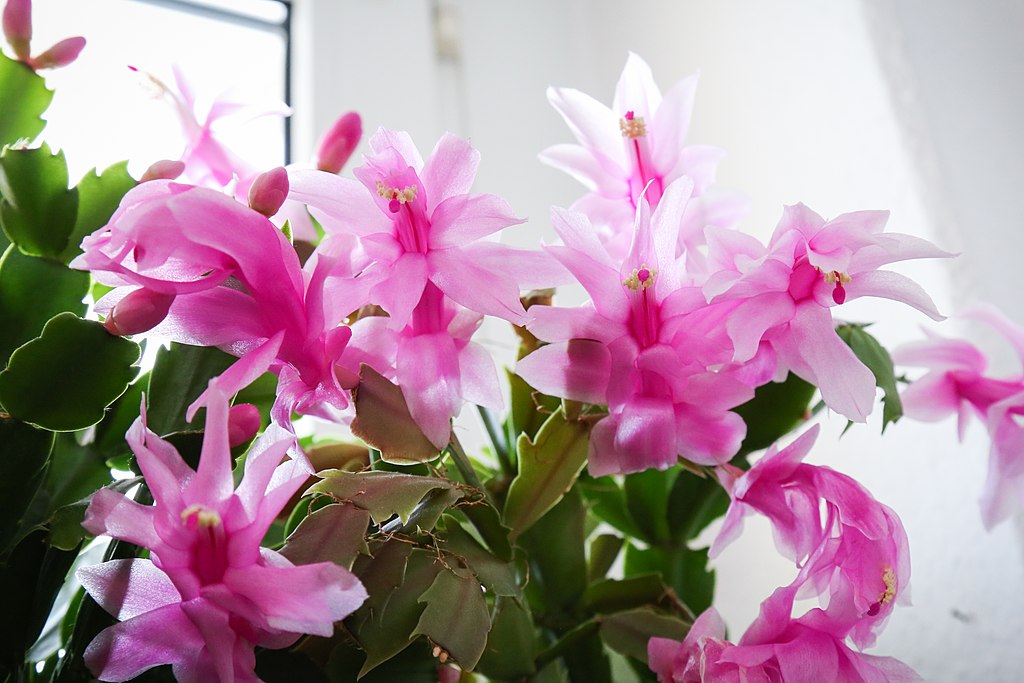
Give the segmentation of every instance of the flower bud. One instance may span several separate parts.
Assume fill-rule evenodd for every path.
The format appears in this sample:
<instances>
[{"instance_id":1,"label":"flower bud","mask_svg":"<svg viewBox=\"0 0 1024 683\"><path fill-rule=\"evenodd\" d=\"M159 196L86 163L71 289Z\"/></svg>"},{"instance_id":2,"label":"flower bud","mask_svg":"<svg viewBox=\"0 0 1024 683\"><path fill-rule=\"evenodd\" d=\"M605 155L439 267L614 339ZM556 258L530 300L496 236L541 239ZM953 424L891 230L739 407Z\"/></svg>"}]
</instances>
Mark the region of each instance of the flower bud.
<instances>
[{"instance_id":1,"label":"flower bud","mask_svg":"<svg viewBox=\"0 0 1024 683\"><path fill-rule=\"evenodd\" d=\"M258 409L252 404L245 403L232 406L229 410L228 417L228 437L230 446L235 447L248 441L256 435L261 425L261 419Z\"/></svg>"},{"instance_id":2,"label":"flower bud","mask_svg":"<svg viewBox=\"0 0 1024 683\"><path fill-rule=\"evenodd\" d=\"M320 170L335 174L340 172L358 145L362 135L361 117L355 112L348 112L339 118L325 133L318 144L316 155L316 166Z\"/></svg>"},{"instance_id":3,"label":"flower bud","mask_svg":"<svg viewBox=\"0 0 1024 683\"><path fill-rule=\"evenodd\" d=\"M158 160L148 167L140 179L139 183L160 179L173 180L180 176L185 170L185 165L183 161L167 160Z\"/></svg>"},{"instance_id":4,"label":"flower bud","mask_svg":"<svg viewBox=\"0 0 1024 683\"><path fill-rule=\"evenodd\" d=\"M78 56L86 44L86 39L80 36L65 39L60 41L44 52L28 62L35 69L59 68L72 63Z\"/></svg>"},{"instance_id":5,"label":"flower bud","mask_svg":"<svg viewBox=\"0 0 1024 683\"><path fill-rule=\"evenodd\" d=\"M287 171L282 167L277 167L258 176L249 188L248 201L250 208L269 218L276 214L286 199L289 191L289 183Z\"/></svg>"},{"instance_id":6,"label":"flower bud","mask_svg":"<svg viewBox=\"0 0 1024 683\"><path fill-rule=\"evenodd\" d=\"M22 61L28 61L30 53L30 43L32 35L31 10L31 0L8 0L4 8L2 18L3 31L6 38L17 58Z\"/></svg>"},{"instance_id":7,"label":"flower bud","mask_svg":"<svg viewBox=\"0 0 1024 683\"><path fill-rule=\"evenodd\" d=\"M119 301L115 306L104 322L104 326L112 335L123 336L138 334L150 330L164 320L175 298L175 294L168 294L142 288L132 292Z\"/></svg>"}]
</instances>

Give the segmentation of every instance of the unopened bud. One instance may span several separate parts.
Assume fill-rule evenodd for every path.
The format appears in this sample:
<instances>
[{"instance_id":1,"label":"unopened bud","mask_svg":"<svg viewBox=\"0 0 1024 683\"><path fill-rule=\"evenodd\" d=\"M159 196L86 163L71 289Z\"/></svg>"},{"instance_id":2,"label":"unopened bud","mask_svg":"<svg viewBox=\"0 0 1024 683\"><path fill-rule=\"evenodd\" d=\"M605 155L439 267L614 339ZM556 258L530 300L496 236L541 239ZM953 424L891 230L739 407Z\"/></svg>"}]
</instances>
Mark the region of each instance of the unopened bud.
<instances>
[{"instance_id":1,"label":"unopened bud","mask_svg":"<svg viewBox=\"0 0 1024 683\"><path fill-rule=\"evenodd\" d=\"M438 669L438 683L458 683L461 677L461 671L458 669L449 665L441 665Z\"/></svg>"},{"instance_id":2,"label":"unopened bud","mask_svg":"<svg viewBox=\"0 0 1024 683\"><path fill-rule=\"evenodd\" d=\"M57 68L65 66L75 61L86 44L86 39L80 36L65 39L60 41L38 56L30 60L30 65L36 70L40 69Z\"/></svg>"},{"instance_id":3,"label":"unopened bud","mask_svg":"<svg viewBox=\"0 0 1024 683\"><path fill-rule=\"evenodd\" d=\"M143 288L132 292L118 302L104 322L104 326L112 335L123 336L138 334L150 330L164 320L175 298L175 294L167 294Z\"/></svg>"},{"instance_id":4,"label":"unopened bud","mask_svg":"<svg viewBox=\"0 0 1024 683\"><path fill-rule=\"evenodd\" d=\"M180 176L185 171L185 163L179 160L165 160L156 161L146 169L139 182L141 183L149 181L162 179L173 180Z\"/></svg>"},{"instance_id":5,"label":"unopened bud","mask_svg":"<svg viewBox=\"0 0 1024 683\"><path fill-rule=\"evenodd\" d=\"M234 447L242 444L253 438L259 430L261 423L260 415L256 406L246 403L233 405L229 410L228 417L228 432L229 446Z\"/></svg>"},{"instance_id":6,"label":"unopened bud","mask_svg":"<svg viewBox=\"0 0 1024 683\"><path fill-rule=\"evenodd\" d=\"M258 176L249 188L248 201L250 208L268 217L274 216L282 206L289 192L289 183L287 171L282 167L277 167Z\"/></svg>"},{"instance_id":7,"label":"unopened bud","mask_svg":"<svg viewBox=\"0 0 1024 683\"><path fill-rule=\"evenodd\" d=\"M31 10L31 0L8 0L4 8L2 18L3 31L6 38L17 58L22 61L28 61L30 53L30 43L32 35Z\"/></svg>"},{"instance_id":8,"label":"unopened bud","mask_svg":"<svg viewBox=\"0 0 1024 683\"><path fill-rule=\"evenodd\" d=\"M353 112L348 112L335 121L333 125L325 132L318 144L316 154L317 169L335 174L340 172L358 145L362 135L362 126L360 114Z\"/></svg>"}]
</instances>

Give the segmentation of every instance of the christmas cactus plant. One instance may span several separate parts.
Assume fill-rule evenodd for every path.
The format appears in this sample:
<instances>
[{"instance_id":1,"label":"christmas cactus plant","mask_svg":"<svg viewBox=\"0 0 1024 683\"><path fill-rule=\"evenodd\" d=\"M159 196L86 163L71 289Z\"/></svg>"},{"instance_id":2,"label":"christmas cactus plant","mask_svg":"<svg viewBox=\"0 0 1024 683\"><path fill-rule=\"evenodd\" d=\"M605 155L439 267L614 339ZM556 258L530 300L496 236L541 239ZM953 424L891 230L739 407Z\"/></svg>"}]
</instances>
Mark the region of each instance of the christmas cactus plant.
<instances>
[{"instance_id":1,"label":"christmas cactus plant","mask_svg":"<svg viewBox=\"0 0 1024 683\"><path fill-rule=\"evenodd\" d=\"M829 410L857 424L881 409L883 427L905 415L927 420L978 414L992 433L993 461L982 508L986 525L1001 522L1022 499L1024 381L987 377L983 355L964 341L934 337L889 354L860 322L842 321L843 304L860 297L884 297L942 320L927 292L889 265L950 255L923 239L887 230L888 212L862 211L826 219L802 204L787 207L767 244L736 229L744 201L713 186L721 149L686 141L697 79L685 79L662 94L642 58L630 54L610 107L573 88L551 88L548 96L578 142L545 149L540 159L580 180L587 192L570 207L550 211L560 242L530 251L503 246L493 237L524 222L504 198L472 190L481 154L465 140L446 133L425 157L408 133L379 128L360 162L349 160L363 136L360 117L348 112L325 134L310 167L256 169L218 139L211 125L244 105L219 99L200 113L183 74L171 86L153 79L181 121L186 144L180 159L158 161L138 180L121 163L70 184L64 155L37 141L52 93L40 71L71 64L85 41L70 38L32 57L30 2L8 0L2 18L10 55L0 55L0 445L0 584L6 608L0 624L0 679L11 681L582 681L912 681L918 676L898 660L868 653L893 610L906 603L911 576L908 538L897 514L845 473L804 461L819 434L814 415ZM750 513L767 518L780 553L794 564L791 581L765 597L747 631L729 635L717 611L710 558L727 551ZM504 320L519 346L516 366L502 369L475 334L487 316ZM466 450L451 424L472 403L489 445ZM974 312L1024 350L1024 332L992 309ZM588 300L577 307L555 305L557 288L582 286ZM894 362L927 371L914 383L895 372ZM349 428L345 439L316 431L324 421Z\"/></svg>"}]
</instances>

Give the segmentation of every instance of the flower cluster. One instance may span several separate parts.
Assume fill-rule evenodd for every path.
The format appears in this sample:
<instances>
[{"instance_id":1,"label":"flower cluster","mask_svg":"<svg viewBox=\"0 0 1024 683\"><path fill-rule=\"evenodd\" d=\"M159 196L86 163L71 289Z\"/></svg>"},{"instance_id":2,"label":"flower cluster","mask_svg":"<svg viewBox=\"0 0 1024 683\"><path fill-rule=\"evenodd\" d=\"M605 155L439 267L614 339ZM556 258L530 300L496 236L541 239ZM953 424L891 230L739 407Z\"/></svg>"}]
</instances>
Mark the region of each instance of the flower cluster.
<instances>
[{"instance_id":1,"label":"flower cluster","mask_svg":"<svg viewBox=\"0 0 1024 683\"><path fill-rule=\"evenodd\" d=\"M682 644L665 639L650 640L650 665L663 681L840 680L853 682L918 680L912 671L893 660L860 654L845 643L848 638L859 648L869 647L897 602L905 602L910 570L907 537L895 512L876 501L854 480L829 468L802 463L818 433L817 424L784 449L771 448L747 473L727 465L719 474L733 498L723 526L710 551L716 556L740 531L745 514L759 512L771 521L778 549L800 568L796 580L778 589L762 603L760 614L735 646L724 640L724 627L713 608L700 617ZM796 597L818 596L821 605L796 618L792 617Z\"/></svg>"},{"instance_id":2,"label":"flower cluster","mask_svg":"<svg viewBox=\"0 0 1024 683\"><path fill-rule=\"evenodd\" d=\"M926 293L907 277L878 267L901 260L949 256L923 239L884 231L888 212L867 211L845 214L828 221L802 205L787 207L767 246L755 238L715 223L706 208L689 210L711 183L718 154L682 146L681 131L687 130L694 80L678 83L663 102L644 62L631 54L616 91L617 122L611 111L576 90L552 90L550 96L584 147L557 147L546 156L597 189L573 206L581 212L555 210L552 220L565 245L546 247L584 287L592 300L582 308L536 310L528 328L548 345L519 363L518 373L541 391L581 401L608 405L610 415L596 426L589 446L591 474L625 473L672 466L680 456L700 465L725 464L738 450L746 428L731 409L752 398L754 388L792 373L819 387L827 406L854 421L863 422L875 403L875 377L836 334L832 309L858 297L873 296L903 301L936 319L942 318ZM592 224L605 225L607 237L603 244ZM615 246L627 239L631 247L621 256ZM621 181L618 193L608 189L613 175Z\"/></svg>"}]
</instances>

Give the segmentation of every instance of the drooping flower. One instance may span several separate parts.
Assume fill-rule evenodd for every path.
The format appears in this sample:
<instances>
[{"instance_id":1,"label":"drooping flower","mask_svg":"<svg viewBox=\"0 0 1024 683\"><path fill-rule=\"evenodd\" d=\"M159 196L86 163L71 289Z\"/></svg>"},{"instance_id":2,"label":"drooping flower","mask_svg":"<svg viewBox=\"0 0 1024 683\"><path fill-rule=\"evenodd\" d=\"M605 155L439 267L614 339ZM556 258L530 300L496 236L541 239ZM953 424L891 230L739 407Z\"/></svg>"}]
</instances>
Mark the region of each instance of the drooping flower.
<instances>
[{"instance_id":1,"label":"drooping flower","mask_svg":"<svg viewBox=\"0 0 1024 683\"><path fill-rule=\"evenodd\" d=\"M831 308L860 297L873 296L904 302L936 320L942 319L930 297L918 284L895 272L878 270L880 266L908 259L946 257L950 255L921 238L883 231L889 212L867 211L845 214L827 221L803 205L787 206L767 248L755 238L735 231L708 228L710 274L702 288L709 301L739 301L725 326L735 347L734 362L744 363L763 353L771 364L790 371L817 386L827 406L851 420L863 423L874 405L875 378L836 334Z\"/></svg>"},{"instance_id":2,"label":"drooping flower","mask_svg":"<svg viewBox=\"0 0 1024 683\"><path fill-rule=\"evenodd\" d=\"M986 374L987 361L983 353L970 342L931 335L929 339L904 345L893 351L893 360L898 365L928 368L928 373L913 382L900 394L907 417L927 421L939 421L951 415L958 415L958 433L962 441L972 412L984 422L991 438L989 470L981 500L982 520L989 530L1024 506L1024 431L1018 417L1024 414L1024 373L997 379ZM964 314L988 324L1004 336L1024 363L1024 330L992 306L980 306Z\"/></svg>"},{"instance_id":3,"label":"drooping flower","mask_svg":"<svg viewBox=\"0 0 1024 683\"><path fill-rule=\"evenodd\" d=\"M204 106L180 67L173 66L174 87L151 74L142 73L155 88L158 95L171 104L180 125L184 146L180 159L185 165L182 182L215 189L231 188L234 194L240 200L245 203L251 183L262 170L223 142L223 128L242 125L250 121L266 116L284 117L290 114L290 110L283 102L277 101L256 104L234 99L227 93L222 93Z\"/></svg>"},{"instance_id":4,"label":"drooping flower","mask_svg":"<svg viewBox=\"0 0 1024 683\"><path fill-rule=\"evenodd\" d=\"M550 286L562 271L542 253L520 250L480 239L523 221L515 217L506 201L494 195L469 194L479 160L479 153L463 140L449 133L442 137L425 163L407 133L381 129L370 140L371 156L354 172L361 183L319 171L294 171L291 175L291 197L305 204L330 234L358 236L364 256L358 277L337 286L351 287L385 309L390 315L390 324L399 330L407 324L429 281L460 306L522 324L527 320L519 298L521 288Z\"/></svg>"},{"instance_id":5,"label":"drooping flower","mask_svg":"<svg viewBox=\"0 0 1024 683\"><path fill-rule=\"evenodd\" d=\"M5 37L17 59L34 70L57 68L69 65L76 59L87 43L84 37L74 37L61 40L35 57L31 56L32 23L31 18L31 0L7 0L2 15L2 26Z\"/></svg>"},{"instance_id":6,"label":"drooping flower","mask_svg":"<svg viewBox=\"0 0 1024 683\"><path fill-rule=\"evenodd\" d=\"M534 307L530 331L549 343L517 363L517 373L540 392L609 407L609 415L596 424L590 439L589 468L594 476L618 472L634 472L653 467L664 469L676 463L680 455L696 463L721 464L737 451L745 431L743 420L728 410L751 398L754 391L727 371L711 372L707 368L727 362L732 353L727 338L714 332L722 307L708 306L697 287L686 285L681 262L675 257L676 231L689 194L689 181L682 180L672 185L653 214L641 199L633 245L625 262L616 265L599 243L586 216L555 208L551 218L564 245L546 248L582 283L592 300L581 308Z\"/></svg>"},{"instance_id":7,"label":"drooping flower","mask_svg":"<svg viewBox=\"0 0 1024 683\"><path fill-rule=\"evenodd\" d=\"M358 373L359 363L366 363L400 387L413 418L424 434L440 451L450 441L451 419L459 414L465 401L499 410L505 407L497 372L491 354L470 339L481 323L482 316L452 303L433 283L428 282L408 324L402 330L395 330L383 316L362 317L352 325L353 335L345 363L352 373Z\"/></svg>"},{"instance_id":8,"label":"drooping flower","mask_svg":"<svg viewBox=\"0 0 1024 683\"><path fill-rule=\"evenodd\" d=\"M119 302L133 298L171 300L164 319L150 331L153 335L187 344L218 347L241 358L222 377L223 386L233 393L269 369L279 375L277 420L286 425L292 411L331 417L349 405L346 393L356 379L336 370L352 331L338 322L350 311L366 302L352 300L350 309L338 312L323 281L338 266L338 254L322 254L308 262L305 271L300 267L295 250L283 235L267 218L218 191L159 180L142 184L128 193L106 227L83 239L83 253L71 263L74 268L91 271L98 281L115 288L97 303L97 311L117 318Z\"/></svg>"},{"instance_id":9,"label":"drooping flower","mask_svg":"<svg viewBox=\"0 0 1024 683\"><path fill-rule=\"evenodd\" d=\"M803 589L802 595L820 595L825 608L813 614L819 629L826 629L842 640L849 636L861 648L870 646L897 602L904 601L910 573L908 541L901 522L892 510L878 502L853 479L829 468L802 463L820 430L817 424L784 449L774 446L745 474L727 467L723 479L733 498L721 530L708 553L715 557L740 533L744 516L755 511L769 518L779 551L801 568L795 587Z\"/></svg>"},{"instance_id":10,"label":"drooping flower","mask_svg":"<svg viewBox=\"0 0 1024 683\"><path fill-rule=\"evenodd\" d=\"M745 202L737 197L725 194L703 196L713 183L717 165L725 153L717 147L685 144L698 77L692 76L675 84L663 97L646 62L631 52L617 84L611 109L578 90L567 88L548 88L548 98L578 140L580 144L559 144L545 150L540 156L541 161L570 174L588 188L589 193L570 208L588 215L601 240L615 259L623 258L629 247L633 219L642 194L654 210L671 184L683 176L691 179L693 200L686 206L678 237L680 243L691 247L701 242L705 225L729 227L745 213Z\"/></svg>"},{"instance_id":11,"label":"drooping flower","mask_svg":"<svg viewBox=\"0 0 1024 683\"><path fill-rule=\"evenodd\" d=\"M294 445L294 436L272 426L250 450L241 482L235 489L230 451L228 397L214 381L210 386L205 435L198 469L193 472L171 445L146 428L145 410L126 436L156 503L146 507L116 492L101 488L93 497L82 525L92 534L105 534L149 549L149 559L121 559L79 569L76 576L92 597L120 622L101 632L88 646L84 660L95 676L106 681L125 681L156 665L170 664L179 682L259 681L254 672L254 647L286 648L304 633L326 636L333 634L333 624L358 608L368 595L358 579L344 568L329 562L297 566L275 551L259 546L272 521L309 476L309 462L282 459Z\"/></svg>"}]
</instances>

